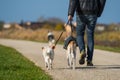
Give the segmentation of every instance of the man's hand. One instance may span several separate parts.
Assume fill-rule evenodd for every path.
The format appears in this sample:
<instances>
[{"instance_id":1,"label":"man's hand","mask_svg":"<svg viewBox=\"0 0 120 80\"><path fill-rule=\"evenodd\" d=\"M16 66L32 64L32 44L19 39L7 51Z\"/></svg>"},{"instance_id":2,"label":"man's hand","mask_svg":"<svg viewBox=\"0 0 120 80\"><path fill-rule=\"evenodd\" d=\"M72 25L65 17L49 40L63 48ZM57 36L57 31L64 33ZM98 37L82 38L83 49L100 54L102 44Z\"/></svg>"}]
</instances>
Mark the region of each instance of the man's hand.
<instances>
[{"instance_id":1,"label":"man's hand","mask_svg":"<svg viewBox=\"0 0 120 80\"><path fill-rule=\"evenodd\" d=\"M68 17L69 22L70 21L74 20L73 19L73 18L70 14Z\"/></svg>"}]
</instances>

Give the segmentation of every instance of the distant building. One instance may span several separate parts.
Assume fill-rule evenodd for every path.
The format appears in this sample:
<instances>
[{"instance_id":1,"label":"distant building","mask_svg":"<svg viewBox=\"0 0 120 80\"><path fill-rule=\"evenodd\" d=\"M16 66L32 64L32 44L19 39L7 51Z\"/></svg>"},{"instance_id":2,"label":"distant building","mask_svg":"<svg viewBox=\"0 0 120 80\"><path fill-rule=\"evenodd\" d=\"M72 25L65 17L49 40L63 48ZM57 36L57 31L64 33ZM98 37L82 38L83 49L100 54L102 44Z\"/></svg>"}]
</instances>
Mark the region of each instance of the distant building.
<instances>
[{"instance_id":1,"label":"distant building","mask_svg":"<svg viewBox=\"0 0 120 80\"><path fill-rule=\"evenodd\" d=\"M97 24L95 30L96 31L97 31L101 32L106 30L107 25L101 24Z\"/></svg>"},{"instance_id":2,"label":"distant building","mask_svg":"<svg viewBox=\"0 0 120 80\"><path fill-rule=\"evenodd\" d=\"M103 26L97 26L96 29L98 31L104 31L105 29L105 27Z\"/></svg>"},{"instance_id":3,"label":"distant building","mask_svg":"<svg viewBox=\"0 0 120 80\"><path fill-rule=\"evenodd\" d=\"M115 28L115 31L120 31L120 24L117 24Z\"/></svg>"},{"instance_id":4,"label":"distant building","mask_svg":"<svg viewBox=\"0 0 120 80\"><path fill-rule=\"evenodd\" d=\"M5 29L9 29L11 26L11 24L4 24L3 27Z\"/></svg>"},{"instance_id":5,"label":"distant building","mask_svg":"<svg viewBox=\"0 0 120 80\"><path fill-rule=\"evenodd\" d=\"M22 29L22 28L19 24L15 23L10 23L12 24L5 24L3 25L3 29L10 29L11 28Z\"/></svg>"},{"instance_id":6,"label":"distant building","mask_svg":"<svg viewBox=\"0 0 120 80\"><path fill-rule=\"evenodd\" d=\"M46 23L42 22L27 22L23 23L23 22L19 24L21 26L25 28L35 29L42 28L42 26Z\"/></svg>"}]
</instances>

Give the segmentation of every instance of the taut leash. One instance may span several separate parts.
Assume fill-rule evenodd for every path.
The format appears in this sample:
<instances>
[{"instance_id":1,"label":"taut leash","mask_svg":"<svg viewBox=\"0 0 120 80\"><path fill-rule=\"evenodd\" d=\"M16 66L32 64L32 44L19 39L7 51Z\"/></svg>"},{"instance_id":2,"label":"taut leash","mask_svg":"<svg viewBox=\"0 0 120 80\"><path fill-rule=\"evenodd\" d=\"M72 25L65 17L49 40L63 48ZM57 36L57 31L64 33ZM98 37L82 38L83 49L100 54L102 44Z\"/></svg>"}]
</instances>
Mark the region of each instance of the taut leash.
<instances>
[{"instance_id":1,"label":"taut leash","mask_svg":"<svg viewBox=\"0 0 120 80\"><path fill-rule=\"evenodd\" d=\"M63 34L65 30L63 30L55 43L55 47ZM70 20L68 20L66 25L68 25L70 22L70 26L72 24Z\"/></svg>"}]
</instances>

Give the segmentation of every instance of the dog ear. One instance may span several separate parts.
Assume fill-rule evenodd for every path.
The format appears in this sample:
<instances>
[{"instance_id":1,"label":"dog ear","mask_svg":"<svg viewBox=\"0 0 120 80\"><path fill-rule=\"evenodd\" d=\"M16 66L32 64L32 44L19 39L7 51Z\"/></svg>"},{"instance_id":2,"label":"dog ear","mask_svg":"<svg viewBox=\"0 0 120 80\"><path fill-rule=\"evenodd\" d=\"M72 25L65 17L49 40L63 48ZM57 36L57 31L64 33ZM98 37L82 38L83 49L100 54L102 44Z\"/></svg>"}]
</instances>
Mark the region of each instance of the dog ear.
<instances>
[{"instance_id":1,"label":"dog ear","mask_svg":"<svg viewBox=\"0 0 120 80\"><path fill-rule=\"evenodd\" d=\"M45 47L42 47L42 51L44 48Z\"/></svg>"},{"instance_id":2,"label":"dog ear","mask_svg":"<svg viewBox=\"0 0 120 80\"><path fill-rule=\"evenodd\" d=\"M52 49L55 49L55 46L52 46Z\"/></svg>"}]
</instances>

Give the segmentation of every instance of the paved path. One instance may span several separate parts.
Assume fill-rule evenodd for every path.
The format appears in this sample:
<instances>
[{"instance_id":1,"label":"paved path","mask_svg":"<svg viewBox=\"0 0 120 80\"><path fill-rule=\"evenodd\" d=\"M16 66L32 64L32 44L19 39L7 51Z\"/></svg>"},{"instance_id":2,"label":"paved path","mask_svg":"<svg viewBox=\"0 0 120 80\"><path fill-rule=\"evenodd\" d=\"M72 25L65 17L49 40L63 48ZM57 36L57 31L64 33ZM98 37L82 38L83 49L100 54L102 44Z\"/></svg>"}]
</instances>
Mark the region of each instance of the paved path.
<instances>
[{"instance_id":1,"label":"paved path","mask_svg":"<svg viewBox=\"0 0 120 80\"><path fill-rule=\"evenodd\" d=\"M59 45L56 46L55 53L54 65L53 67L54 69L50 71L47 71L44 66L44 61L42 55L41 47L44 46L48 45L44 43L33 42L29 41L17 40L4 39L0 39L0 44L11 47L15 48L18 51L23 55L32 61L38 66L40 66L40 67L51 75L52 75L53 79L56 80L120 80L120 54L118 53L109 52L107 51L95 50L94 55L93 63L96 65L93 67L87 67L85 63L85 65L80 65L78 64L79 56L79 51L77 48L77 57L78 55L76 62L76 70L73 70L69 69L66 67L67 65L65 51L63 48L63 46Z\"/></svg>"}]
</instances>

